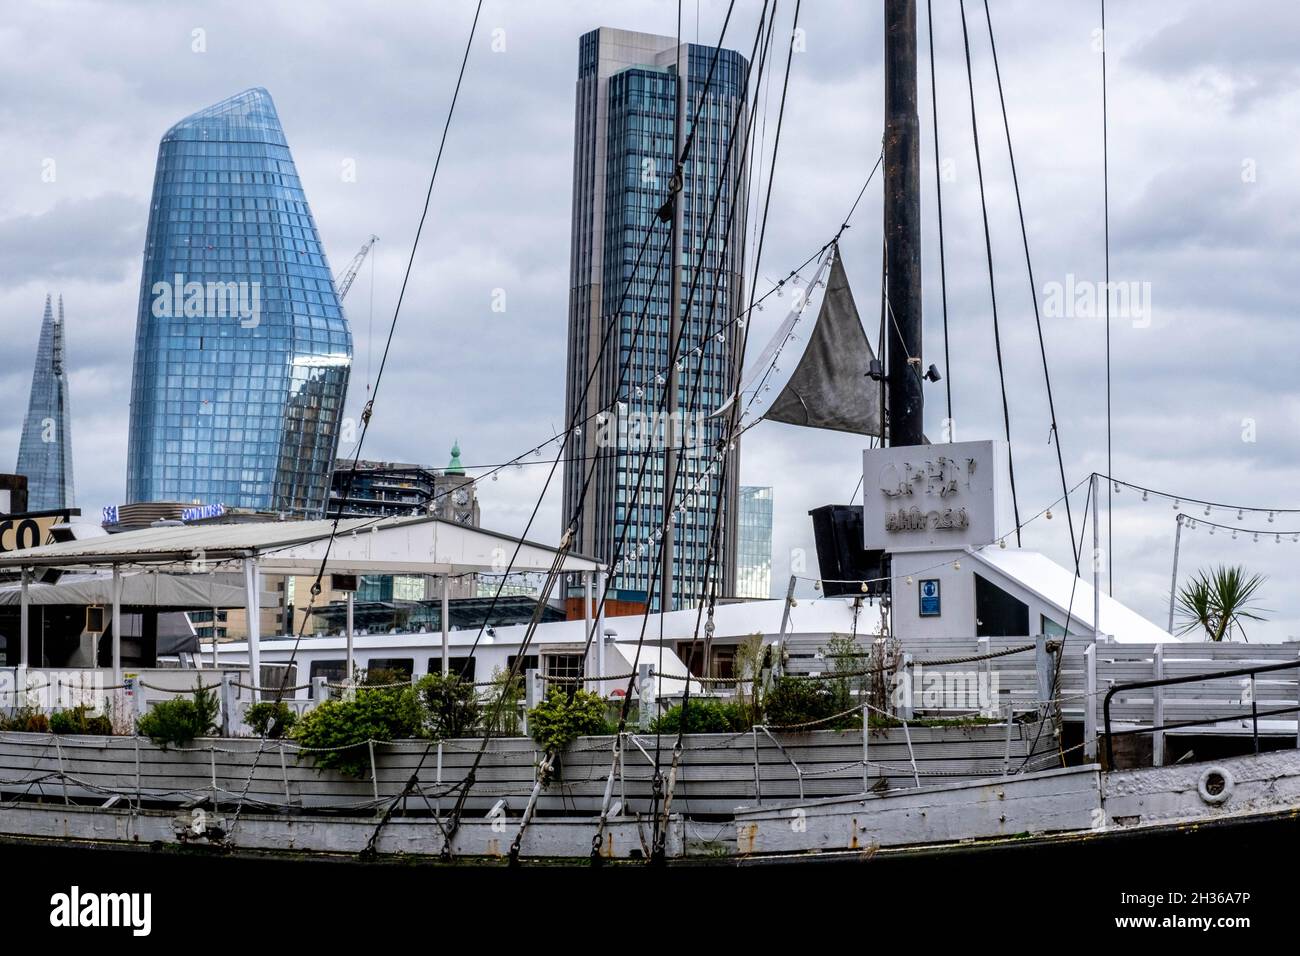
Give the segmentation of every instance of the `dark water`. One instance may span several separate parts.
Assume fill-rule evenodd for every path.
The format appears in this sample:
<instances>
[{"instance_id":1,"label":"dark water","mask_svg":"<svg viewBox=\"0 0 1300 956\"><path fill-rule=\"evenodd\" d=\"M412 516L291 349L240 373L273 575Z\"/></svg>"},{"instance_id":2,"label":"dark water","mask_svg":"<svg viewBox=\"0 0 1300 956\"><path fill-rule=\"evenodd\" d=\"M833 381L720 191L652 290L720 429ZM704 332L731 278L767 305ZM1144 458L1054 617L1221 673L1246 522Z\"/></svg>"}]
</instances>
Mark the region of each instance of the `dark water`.
<instances>
[{"instance_id":1,"label":"dark water","mask_svg":"<svg viewBox=\"0 0 1300 956\"><path fill-rule=\"evenodd\" d=\"M952 937L994 946L1011 925L1024 932L1076 929L1143 934L1160 930L1115 929L1116 916L1246 916L1253 930L1284 931L1295 938L1295 861L1300 858L1300 813L1229 824L1215 823L1144 834L1120 832L1083 838L1011 840L989 847L756 862L713 861L655 867L643 864L587 865L470 863L442 864L222 855L212 851L128 850L49 843L0 843L0 936L11 946L37 934L148 945L193 943L243 948L252 941L279 949L316 941L331 945L409 939L435 946L468 932L488 943L525 947L558 933L627 944L626 932L667 943L676 934L722 936L788 921L824 941L842 936L862 943L866 914L914 937L915 945ZM151 893L151 933L138 939L125 928L51 928L51 898L76 886L80 892ZM1202 933L1241 932L1216 928Z\"/></svg>"}]
</instances>

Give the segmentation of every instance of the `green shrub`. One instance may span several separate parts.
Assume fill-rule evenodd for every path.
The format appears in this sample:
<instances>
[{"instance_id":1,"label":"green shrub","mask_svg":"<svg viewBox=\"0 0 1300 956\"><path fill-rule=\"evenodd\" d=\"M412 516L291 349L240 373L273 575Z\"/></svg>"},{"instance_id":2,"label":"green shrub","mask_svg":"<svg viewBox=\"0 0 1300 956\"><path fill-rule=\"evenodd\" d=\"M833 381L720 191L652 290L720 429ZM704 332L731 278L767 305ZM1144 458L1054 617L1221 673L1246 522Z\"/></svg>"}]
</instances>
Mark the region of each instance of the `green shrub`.
<instances>
[{"instance_id":1,"label":"green shrub","mask_svg":"<svg viewBox=\"0 0 1300 956\"><path fill-rule=\"evenodd\" d=\"M558 753L579 736L613 733L613 729L606 720L606 704L599 694L579 689L572 692L553 686L542 701L528 713L529 730L533 738L548 752Z\"/></svg>"},{"instance_id":2,"label":"green shrub","mask_svg":"<svg viewBox=\"0 0 1300 956\"><path fill-rule=\"evenodd\" d=\"M826 682L782 676L775 679L763 699L766 725L774 728L787 727L825 719L839 712L837 694ZM840 720L805 729L828 729L840 726L860 725L860 718L854 714L847 714Z\"/></svg>"},{"instance_id":3,"label":"green shrub","mask_svg":"<svg viewBox=\"0 0 1300 956\"><path fill-rule=\"evenodd\" d=\"M64 735L87 735L110 736L113 732L111 723L107 715L90 716L92 708L87 705L80 705L68 710L56 711L49 717L49 728L52 733Z\"/></svg>"},{"instance_id":4,"label":"green shrub","mask_svg":"<svg viewBox=\"0 0 1300 956\"><path fill-rule=\"evenodd\" d=\"M482 711L485 732L497 736L515 737L520 735L520 703L525 695L522 674L511 677L508 671L497 668L493 671L492 680Z\"/></svg>"},{"instance_id":5,"label":"green shrub","mask_svg":"<svg viewBox=\"0 0 1300 956\"><path fill-rule=\"evenodd\" d=\"M18 708L11 717L0 717L0 730L5 731L44 733L49 731L49 722L45 714L37 708L24 706Z\"/></svg>"},{"instance_id":6,"label":"green shrub","mask_svg":"<svg viewBox=\"0 0 1300 956\"><path fill-rule=\"evenodd\" d=\"M424 710L427 730L433 739L455 738L468 736L476 730L480 721L480 708L473 682L462 681L458 675L434 673L421 678L414 688Z\"/></svg>"},{"instance_id":7,"label":"green shrub","mask_svg":"<svg viewBox=\"0 0 1300 956\"><path fill-rule=\"evenodd\" d=\"M318 770L333 769L351 777L362 778L367 775L370 765L368 749L364 745L370 739L383 741L421 736L424 722L422 708L414 690L409 685L399 688L359 690L352 699L323 701L297 721L289 735L304 747L321 751L310 754Z\"/></svg>"},{"instance_id":8,"label":"green shrub","mask_svg":"<svg viewBox=\"0 0 1300 956\"><path fill-rule=\"evenodd\" d=\"M168 746L184 746L198 737L206 736L215 732L219 706L216 694L210 689L204 688L200 679L191 698L176 698L158 702L137 721L137 730L141 735L149 737L153 743L166 750Z\"/></svg>"},{"instance_id":9,"label":"green shrub","mask_svg":"<svg viewBox=\"0 0 1300 956\"><path fill-rule=\"evenodd\" d=\"M272 739L279 739L287 736L298 719L296 714L284 701L261 701L246 707L243 720L254 732L257 736Z\"/></svg>"},{"instance_id":10,"label":"green shrub","mask_svg":"<svg viewBox=\"0 0 1300 956\"><path fill-rule=\"evenodd\" d=\"M749 707L736 702L708 701L689 701L686 706L686 733L728 733L748 730L752 726ZM681 727L682 705L674 705L650 723L650 732L664 734L676 734Z\"/></svg>"}]
</instances>

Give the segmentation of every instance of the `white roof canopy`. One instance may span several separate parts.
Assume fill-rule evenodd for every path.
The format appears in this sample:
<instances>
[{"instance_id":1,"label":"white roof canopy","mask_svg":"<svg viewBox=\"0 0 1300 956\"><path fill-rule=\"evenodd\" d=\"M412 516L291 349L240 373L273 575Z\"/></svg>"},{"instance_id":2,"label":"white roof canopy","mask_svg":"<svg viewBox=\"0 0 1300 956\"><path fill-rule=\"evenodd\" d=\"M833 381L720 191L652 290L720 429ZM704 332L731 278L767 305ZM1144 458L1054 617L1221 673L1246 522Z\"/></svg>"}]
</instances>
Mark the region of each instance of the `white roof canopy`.
<instances>
[{"instance_id":1,"label":"white roof canopy","mask_svg":"<svg viewBox=\"0 0 1300 956\"><path fill-rule=\"evenodd\" d=\"M232 575L176 575L161 573L138 573L122 575L121 604L126 607L197 609L243 607L248 598L244 586L231 584ZM29 585L28 600L29 605L109 605L113 602L112 576L104 573L63 575L56 583L33 583ZM22 601L21 586L16 582L0 588L0 606L19 606ZM258 602L262 608L278 607L277 595L263 591Z\"/></svg>"},{"instance_id":2,"label":"white roof canopy","mask_svg":"<svg viewBox=\"0 0 1300 956\"><path fill-rule=\"evenodd\" d=\"M501 573L509 565L512 571L549 571L557 555L557 548L447 521L433 516L381 518L347 518L340 520L332 546L329 542L335 522L331 519L159 527L48 545L0 555L0 569L51 567L73 569L114 566L179 571L211 571L215 565L255 558L263 572L314 575L328 552L327 572L341 574L413 573L452 574L471 572ZM603 567L596 559L570 553L560 562L560 571L596 571Z\"/></svg>"}]
</instances>

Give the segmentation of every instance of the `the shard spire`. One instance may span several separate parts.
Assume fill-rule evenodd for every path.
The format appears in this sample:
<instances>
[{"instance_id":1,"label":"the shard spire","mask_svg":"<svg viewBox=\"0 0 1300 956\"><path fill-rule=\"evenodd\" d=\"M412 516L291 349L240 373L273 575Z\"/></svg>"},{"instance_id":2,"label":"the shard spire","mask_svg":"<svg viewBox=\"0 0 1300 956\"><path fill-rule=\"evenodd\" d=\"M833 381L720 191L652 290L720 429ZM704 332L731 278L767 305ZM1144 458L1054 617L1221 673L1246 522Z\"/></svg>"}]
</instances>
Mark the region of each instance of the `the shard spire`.
<instances>
[{"instance_id":1,"label":"the shard spire","mask_svg":"<svg viewBox=\"0 0 1300 956\"><path fill-rule=\"evenodd\" d=\"M47 295L34 370L28 409L21 437L16 471L28 477L28 507L30 511L55 510L74 507L75 501L71 452L70 409L64 338L64 315L62 297L59 297L57 319L52 308L51 297Z\"/></svg>"}]
</instances>

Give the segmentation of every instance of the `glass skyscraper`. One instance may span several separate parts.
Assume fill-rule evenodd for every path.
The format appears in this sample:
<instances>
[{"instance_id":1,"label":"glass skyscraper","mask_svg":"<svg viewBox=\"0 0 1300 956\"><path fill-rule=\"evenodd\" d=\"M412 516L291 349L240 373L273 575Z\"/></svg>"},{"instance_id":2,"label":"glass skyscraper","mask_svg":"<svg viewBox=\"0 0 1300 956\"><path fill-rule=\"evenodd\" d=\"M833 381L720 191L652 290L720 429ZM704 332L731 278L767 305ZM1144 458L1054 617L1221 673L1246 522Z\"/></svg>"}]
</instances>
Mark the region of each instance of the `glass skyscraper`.
<instances>
[{"instance_id":1,"label":"glass skyscraper","mask_svg":"<svg viewBox=\"0 0 1300 956\"><path fill-rule=\"evenodd\" d=\"M736 596L763 599L771 597L773 511L773 488L764 486L741 486L739 492L739 524Z\"/></svg>"},{"instance_id":2,"label":"glass skyscraper","mask_svg":"<svg viewBox=\"0 0 1300 956\"><path fill-rule=\"evenodd\" d=\"M63 300L59 296L57 318L52 307L51 298L47 295L34 368L28 409L21 435L16 471L28 478L28 511L41 511L71 508L75 506L71 447L69 390L65 361Z\"/></svg>"},{"instance_id":3,"label":"glass skyscraper","mask_svg":"<svg viewBox=\"0 0 1300 956\"><path fill-rule=\"evenodd\" d=\"M679 48L673 38L601 27L579 39L566 408L584 427L565 475L565 522L573 514L593 462L575 548L610 561L626 531L623 559L611 585L620 592L650 592L658 571L656 533L664 520L666 481L663 420L656 417L670 374L671 255L659 257L672 228L655 215L668 197L678 149L700 110L692 153L684 169L682 239L682 341L677 386L685 446L673 507L681 510L674 522L673 607L692 605L707 588L707 553L719 496L723 504L725 534L715 572L722 595L733 591L737 454L730 464L725 489L711 466L724 422L705 418L725 401L738 356L734 322L743 284L746 188L743 142L727 155L733 129L745 137L748 61L735 51L722 50L701 109L715 48L688 43ZM649 459L639 502L636 493L638 472L646 455ZM653 231L640 266L635 265L648 228ZM583 388L599 362L584 403ZM720 192L717 211L710 225L710 210ZM685 76L684 88L679 84L678 61ZM690 285L699 270L693 298Z\"/></svg>"},{"instance_id":4,"label":"glass skyscraper","mask_svg":"<svg viewBox=\"0 0 1300 956\"><path fill-rule=\"evenodd\" d=\"M271 97L264 89L250 89L191 115L168 130L160 142L146 243L137 322L128 447L127 502L190 501L311 516L324 513L352 358L352 342L322 245Z\"/></svg>"}]
</instances>

